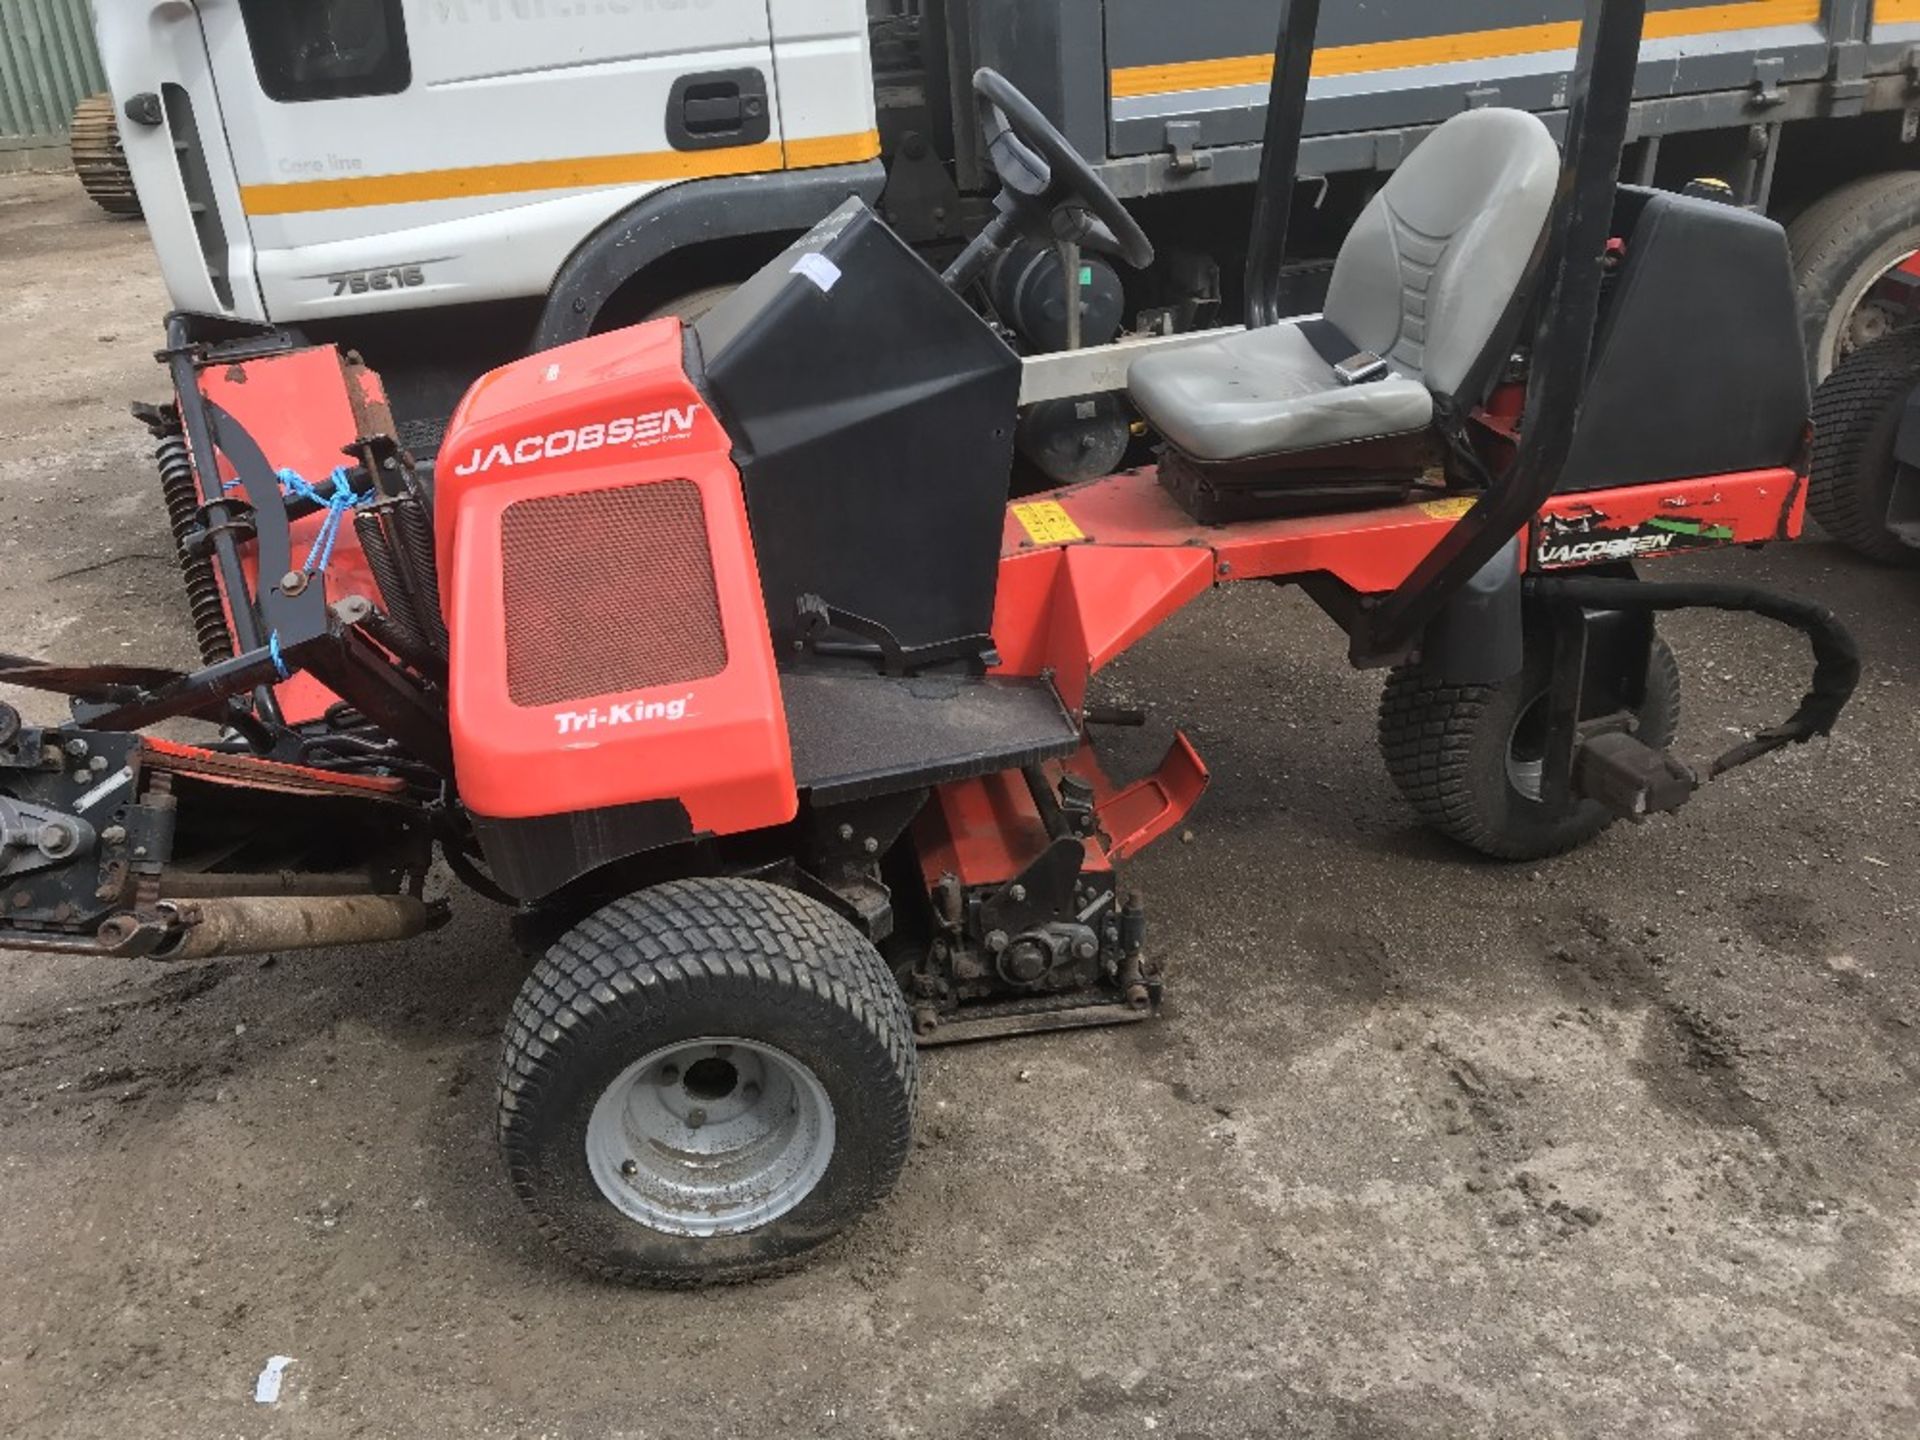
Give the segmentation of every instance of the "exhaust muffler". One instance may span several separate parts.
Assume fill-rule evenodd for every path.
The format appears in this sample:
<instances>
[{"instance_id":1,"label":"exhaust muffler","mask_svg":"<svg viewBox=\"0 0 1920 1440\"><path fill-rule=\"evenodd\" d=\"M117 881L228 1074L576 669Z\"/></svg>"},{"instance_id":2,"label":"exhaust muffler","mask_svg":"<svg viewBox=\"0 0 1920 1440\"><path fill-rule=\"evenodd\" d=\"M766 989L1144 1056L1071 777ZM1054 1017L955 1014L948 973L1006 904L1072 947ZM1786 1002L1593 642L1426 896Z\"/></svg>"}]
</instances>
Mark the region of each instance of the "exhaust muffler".
<instances>
[{"instance_id":1,"label":"exhaust muffler","mask_svg":"<svg viewBox=\"0 0 1920 1440\"><path fill-rule=\"evenodd\" d=\"M311 948L405 940L443 924L448 915L444 904L431 904L411 896L352 895L348 896L281 896L162 900L157 907L169 925L169 933L150 954L155 960L180 961Z\"/></svg>"}]
</instances>

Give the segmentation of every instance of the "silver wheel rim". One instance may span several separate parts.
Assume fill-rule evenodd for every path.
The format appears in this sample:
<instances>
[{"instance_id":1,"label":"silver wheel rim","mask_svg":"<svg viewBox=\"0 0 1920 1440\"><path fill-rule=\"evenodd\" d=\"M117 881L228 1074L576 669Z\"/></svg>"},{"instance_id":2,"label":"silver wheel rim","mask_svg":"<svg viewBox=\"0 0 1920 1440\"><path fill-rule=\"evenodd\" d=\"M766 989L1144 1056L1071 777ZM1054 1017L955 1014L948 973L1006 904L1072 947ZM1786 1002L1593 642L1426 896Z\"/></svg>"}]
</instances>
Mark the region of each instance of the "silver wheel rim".
<instances>
[{"instance_id":1,"label":"silver wheel rim","mask_svg":"<svg viewBox=\"0 0 1920 1440\"><path fill-rule=\"evenodd\" d=\"M1511 787L1524 798L1539 803L1542 794L1544 770L1544 737L1547 697L1543 695L1522 710L1509 735L1505 755L1506 774Z\"/></svg>"},{"instance_id":2,"label":"silver wheel rim","mask_svg":"<svg viewBox=\"0 0 1920 1440\"><path fill-rule=\"evenodd\" d=\"M625 1068L602 1093L590 1117L585 1141L589 1168L602 1193L619 1211L649 1228L675 1235L698 1237L741 1234L765 1226L792 1210L812 1192L829 1166L835 1143L834 1111L825 1089L809 1067L776 1047L737 1037L703 1037L658 1048Z\"/></svg>"},{"instance_id":3,"label":"silver wheel rim","mask_svg":"<svg viewBox=\"0 0 1920 1440\"><path fill-rule=\"evenodd\" d=\"M1884 249L1843 292L1830 315L1822 336L1822 353L1818 358L1816 380L1823 380L1832 368L1854 351L1898 329L1900 318L1871 297L1875 289L1918 252L1906 241L1894 241L1890 253Z\"/></svg>"}]
</instances>

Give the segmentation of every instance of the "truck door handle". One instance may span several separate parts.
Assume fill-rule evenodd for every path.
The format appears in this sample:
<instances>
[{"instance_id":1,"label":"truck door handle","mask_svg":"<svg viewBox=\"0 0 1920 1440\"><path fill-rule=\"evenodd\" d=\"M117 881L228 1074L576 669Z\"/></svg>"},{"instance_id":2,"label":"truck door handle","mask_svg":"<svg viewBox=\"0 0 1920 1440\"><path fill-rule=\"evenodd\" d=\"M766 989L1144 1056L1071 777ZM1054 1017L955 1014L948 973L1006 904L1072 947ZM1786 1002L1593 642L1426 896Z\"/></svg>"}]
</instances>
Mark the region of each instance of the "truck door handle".
<instances>
[{"instance_id":1,"label":"truck door handle","mask_svg":"<svg viewBox=\"0 0 1920 1440\"><path fill-rule=\"evenodd\" d=\"M770 107L765 76L755 68L685 74L675 81L668 100L666 126L669 141L676 150L693 150L763 143L770 136Z\"/></svg>"},{"instance_id":2,"label":"truck door handle","mask_svg":"<svg viewBox=\"0 0 1920 1440\"><path fill-rule=\"evenodd\" d=\"M743 100L736 86L728 83L688 91L682 109L683 120L690 133L701 134L738 131L743 117Z\"/></svg>"}]
</instances>

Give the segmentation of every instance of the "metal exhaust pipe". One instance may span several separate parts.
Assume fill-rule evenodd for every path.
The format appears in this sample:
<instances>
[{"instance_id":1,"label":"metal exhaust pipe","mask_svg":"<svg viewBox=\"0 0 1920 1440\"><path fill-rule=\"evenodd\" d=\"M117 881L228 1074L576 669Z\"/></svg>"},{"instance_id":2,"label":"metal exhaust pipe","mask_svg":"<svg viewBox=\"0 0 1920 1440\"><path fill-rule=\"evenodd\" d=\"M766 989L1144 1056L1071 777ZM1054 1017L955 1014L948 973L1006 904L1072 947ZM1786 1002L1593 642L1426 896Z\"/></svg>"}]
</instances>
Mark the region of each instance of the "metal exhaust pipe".
<instances>
[{"instance_id":1,"label":"metal exhaust pipe","mask_svg":"<svg viewBox=\"0 0 1920 1440\"><path fill-rule=\"evenodd\" d=\"M288 896L187 899L160 902L159 911L182 929L151 952L155 960L177 961L409 939L445 921L445 905L432 905L412 896Z\"/></svg>"}]
</instances>

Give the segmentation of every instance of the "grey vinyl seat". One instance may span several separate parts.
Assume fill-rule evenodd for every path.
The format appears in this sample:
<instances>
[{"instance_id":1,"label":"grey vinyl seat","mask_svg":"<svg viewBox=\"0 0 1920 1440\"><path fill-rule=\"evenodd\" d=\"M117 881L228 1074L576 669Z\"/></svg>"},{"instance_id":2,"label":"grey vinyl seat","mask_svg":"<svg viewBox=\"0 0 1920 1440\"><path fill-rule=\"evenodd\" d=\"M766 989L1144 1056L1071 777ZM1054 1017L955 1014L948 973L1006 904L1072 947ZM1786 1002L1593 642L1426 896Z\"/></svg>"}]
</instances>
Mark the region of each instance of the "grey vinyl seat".
<instances>
[{"instance_id":1,"label":"grey vinyl seat","mask_svg":"<svg viewBox=\"0 0 1920 1440\"><path fill-rule=\"evenodd\" d=\"M1359 216L1338 254L1320 321L1277 324L1141 358L1129 369L1129 394L1140 414L1177 450L1201 463L1233 463L1419 433L1432 423L1437 403L1481 384L1511 336L1503 333L1517 317L1516 300L1551 210L1560 164L1557 147L1543 123L1529 112L1492 108L1465 112L1445 122L1414 150ZM1384 378L1350 385L1336 377L1334 363L1363 350L1382 356L1392 368Z\"/></svg>"}]
</instances>

